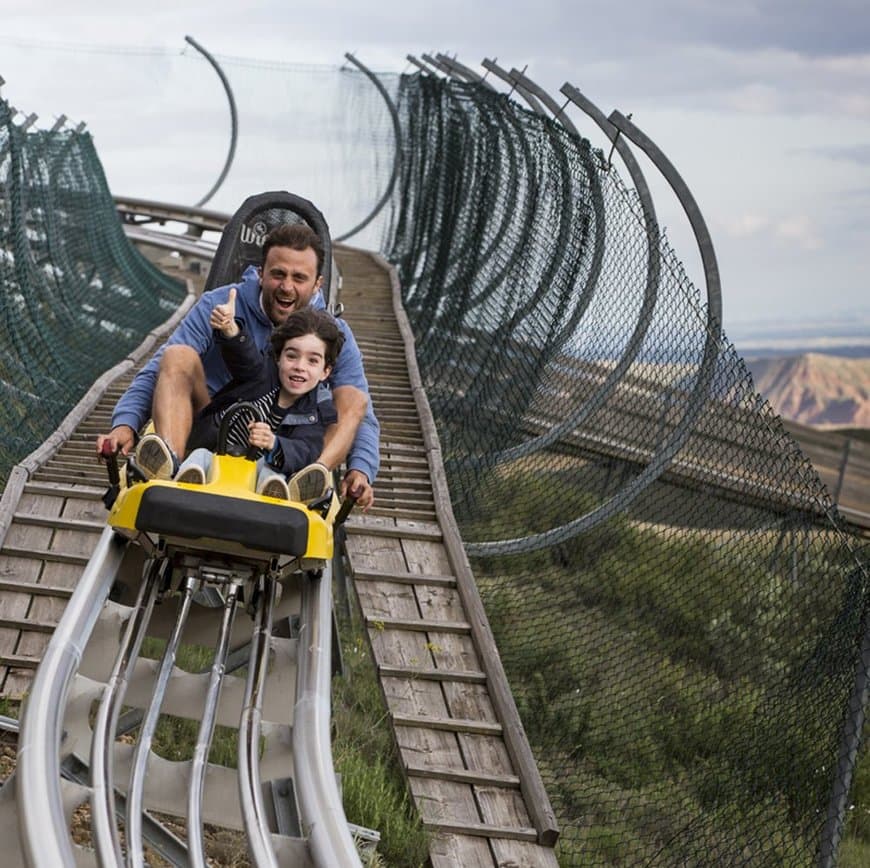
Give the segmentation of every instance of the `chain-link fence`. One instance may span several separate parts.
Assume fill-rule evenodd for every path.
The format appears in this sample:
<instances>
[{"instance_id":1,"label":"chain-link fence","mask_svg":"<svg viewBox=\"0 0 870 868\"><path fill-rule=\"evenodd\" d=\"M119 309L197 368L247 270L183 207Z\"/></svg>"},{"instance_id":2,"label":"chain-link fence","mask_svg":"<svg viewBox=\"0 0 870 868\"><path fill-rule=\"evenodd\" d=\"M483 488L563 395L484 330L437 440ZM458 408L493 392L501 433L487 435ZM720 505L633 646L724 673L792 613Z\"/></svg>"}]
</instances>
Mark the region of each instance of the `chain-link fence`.
<instances>
[{"instance_id":1,"label":"chain-link fence","mask_svg":"<svg viewBox=\"0 0 870 868\"><path fill-rule=\"evenodd\" d=\"M89 134L70 130L29 130L14 122L8 102L0 100L0 407L0 486L4 485L10 468L38 446L56 427L96 378L137 346L150 329L167 319L185 295L184 286L160 272L134 249L125 238Z\"/></svg>"},{"instance_id":2,"label":"chain-link fence","mask_svg":"<svg viewBox=\"0 0 870 868\"><path fill-rule=\"evenodd\" d=\"M387 255L397 263L429 401L438 424L455 509L514 693L562 828L560 864L753 865L811 864L833 858L861 716L862 641L867 631L867 557L840 524L814 471L753 387L750 376L664 240L647 226L637 196L586 142L493 91L419 74L403 78L399 104L404 136L403 173Z\"/></svg>"}]
</instances>

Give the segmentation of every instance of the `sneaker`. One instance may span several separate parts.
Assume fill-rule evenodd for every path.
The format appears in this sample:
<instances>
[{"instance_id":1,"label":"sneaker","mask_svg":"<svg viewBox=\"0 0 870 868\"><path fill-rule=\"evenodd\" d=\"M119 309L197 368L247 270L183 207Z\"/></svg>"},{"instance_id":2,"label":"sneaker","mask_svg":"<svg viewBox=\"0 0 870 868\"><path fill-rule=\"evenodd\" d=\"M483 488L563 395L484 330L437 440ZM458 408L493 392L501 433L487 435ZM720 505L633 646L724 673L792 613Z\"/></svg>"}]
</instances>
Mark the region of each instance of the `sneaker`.
<instances>
[{"instance_id":1,"label":"sneaker","mask_svg":"<svg viewBox=\"0 0 870 868\"><path fill-rule=\"evenodd\" d=\"M289 495L290 499L299 502L308 503L324 495L332 486L331 472L323 465L316 462L305 467L292 476L288 482Z\"/></svg>"},{"instance_id":2,"label":"sneaker","mask_svg":"<svg viewBox=\"0 0 870 868\"><path fill-rule=\"evenodd\" d=\"M142 437L138 445L135 455L136 464L148 480L154 479L167 480L172 478L178 469L178 460L164 440L157 434L149 433Z\"/></svg>"},{"instance_id":3,"label":"sneaker","mask_svg":"<svg viewBox=\"0 0 870 868\"><path fill-rule=\"evenodd\" d=\"M174 478L176 482L200 485L204 485L206 481L206 475L203 467L197 464L192 464L179 471Z\"/></svg>"},{"instance_id":4,"label":"sneaker","mask_svg":"<svg viewBox=\"0 0 870 868\"><path fill-rule=\"evenodd\" d=\"M284 500L290 500L290 495L287 483L283 475L279 474L274 474L265 478L257 488L257 493L267 497Z\"/></svg>"}]
</instances>

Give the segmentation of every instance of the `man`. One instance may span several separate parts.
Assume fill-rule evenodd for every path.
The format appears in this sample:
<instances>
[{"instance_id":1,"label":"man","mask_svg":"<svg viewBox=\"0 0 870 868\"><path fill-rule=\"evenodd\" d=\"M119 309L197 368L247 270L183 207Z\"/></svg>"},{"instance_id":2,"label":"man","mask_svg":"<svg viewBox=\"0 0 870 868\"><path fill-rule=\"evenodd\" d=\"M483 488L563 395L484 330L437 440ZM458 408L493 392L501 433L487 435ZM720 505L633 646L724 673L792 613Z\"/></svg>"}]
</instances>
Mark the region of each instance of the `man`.
<instances>
[{"instance_id":1,"label":"man","mask_svg":"<svg viewBox=\"0 0 870 868\"><path fill-rule=\"evenodd\" d=\"M249 266L239 283L204 292L161 349L137 375L114 409L111 433L97 437L98 453L106 442L126 456L134 446L138 429L152 416L157 437L144 439L137 457L151 475L170 479L186 451L188 438L199 414L230 380L209 321L214 308L228 304L232 287L236 289L235 312L246 338L254 341L261 352L267 353L273 326L283 323L292 312L308 305L323 309L324 301L320 291L324 251L318 235L305 224L278 225L267 236L263 246L263 265L258 269ZM350 494L364 510L373 502L372 486L379 464L379 426L371 410L361 354L349 326L338 319L345 341L329 380L339 421L327 429L324 446L318 461L333 470L347 456L348 470L341 484L341 495Z\"/></svg>"}]
</instances>

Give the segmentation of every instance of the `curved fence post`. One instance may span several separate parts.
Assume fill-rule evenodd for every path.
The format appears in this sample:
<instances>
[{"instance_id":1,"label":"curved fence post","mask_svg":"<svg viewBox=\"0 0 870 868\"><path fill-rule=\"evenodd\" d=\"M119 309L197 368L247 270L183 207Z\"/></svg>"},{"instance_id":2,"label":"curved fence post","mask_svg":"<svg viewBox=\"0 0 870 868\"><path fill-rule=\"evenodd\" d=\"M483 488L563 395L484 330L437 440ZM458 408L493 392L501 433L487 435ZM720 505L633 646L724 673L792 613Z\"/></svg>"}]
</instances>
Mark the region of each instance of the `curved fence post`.
<instances>
[{"instance_id":1,"label":"curved fence post","mask_svg":"<svg viewBox=\"0 0 870 868\"><path fill-rule=\"evenodd\" d=\"M457 78L456 74L452 70L449 65L442 60L440 55L433 57L427 53L422 53L421 57L423 61L435 69L441 72L445 75L452 78Z\"/></svg>"},{"instance_id":2,"label":"curved fence post","mask_svg":"<svg viewBox=\"0 0 870 868\"><path fill-rule=\"evenodd\" d=\"M489 90L495 91L494 87L480 75L461 63L455 58L451 58L446 55L440 53L435 56L442 64L447 67L454 76L465 80L471 83L478 84Z\"/></svg>"},{"instance_id":3,"label":"curved fence post","mask_svg":"<svg viewBox=\"0 0 870 868\"><path fill-rule=\"evenodd\" d=\"M345 57L362 71L376 87L386 103L391 116L395 140L395 156L391 176L387 186L381 197L367 217L349 231L335 238L336 242L344 241L356 234L368 225L377 215L391 198L401 166L402 154L401 128L397 110L393 101L386 89L376 75L350 53L346 53Z\"/></svg>"},{"instance_id":4,"label":"curved fence post","mask_svg":"<svg viewBox=\"0 0 870 868\"><path fill-rule=\"evenodd\" d=\"M863 620L863 635L855 672L853 688L849 703L849 711L841 732L838 763L826 816L817 863L820 868L831 868L836 865L839 846L842 838L846 813L865 722L868 703L870 699L870 620L865 616Z\"/></svg>"},{"instance_id":5,"label":"curved fence post","mask_svg":"<svg viewBox=\"0 0 870 868\"><path fill-rule=\"evenodd\" d=\"M485 58L481 63L483 67L511 86L512 89L517 91L528 104L535 113L543 117L548 117L547 113L539 101L516 81L511 76L508 72L498 65L495 60L490 60Z\"/></svg>"},{"instance_id":6,"label":"curved fence post","mask_svg":"<svg viewBox=\"0 0 870 868\"><path fill-rule=\"evenodd\" d=\"M574 124L564 113L564 106L560 107L556 102L545 90L530 79L521 71L512 68L509 74L511 81L517 82L524 90L530 93L542 103L563 126L575 135L580 135Z\"/></svg>"},{"instance_id":7,"label":"curved fence post","mask_svg":"<svg viewBox=\"0 0 870 868\"><path fill-rule=\"evenodd\" d=\"M555 442L563 435L578 427L604 404L637 356L652 321L658 294L661 266L658 225L653 201L643 174L631 151L617 130L597 107L567 83L561 90L569 99L585 111L601 128L612 142L626 165L639 198L647 240L647 274L643 301L634 330L619 361L610 372L598 390L579 410L544 434L496 454L494 464L510 461L543 449Z\"/></svg>"},{"instance_id":8,"label":"curved fence post","mask_svg":"<svg viewBox=\"0 0 870 868\"><path fill-rule=\"evenodd\" d=\"M422 63L414 56L410 54L406 54L406 59L412 64L417 67L418 71L427 75L431 75L432 73L429 67Z\"/></svg>"},{"instance_id":9,"label":"curved fence post","mask_svg":"<svg viewBox=\"0 0 870 868\"><path fill-rule=\"evenodd\" d=\"M686 184L671 163L651 140L618 111L613 111L608 119L613 126L636 144L647 154L675 192L691 224L703 260L707 291L707 319L705 325L706 336L702 358L694 385L688 398L686 410L676 424L673 431L642 472L627 486L598 508L563 525L534 535L506 540L480 542L466 545L467 554L474 556L508 554L538 550L572 537L607 519L628 506L641 492L658 479L691 435L692 427L703 409L715 369L721 330L721 285L712 241L700 211Z\"/></svg>"},{"instance_id":10,"label":"curved fence post","mask_svg":"<svg viewBox=\"0 0 870 868\"><path fill-rule=\"evenodd\" d=\"M25 709L19 736L17 790L18 803L29 808L19 813L19 834L26 863L33 868L49 866L72 868L76 863L71 839L67 830L61 791L59 753L63 735L63 713L70 688L88 639L120 566L128 544L108 526L103 531L94 553L87 565L45 652L35 677Z\"/></svg>"},{"instance_id":11,"label":"curved fence post","mask_svg":"<svg viewBox=\"0 0 870 868\"><path fill-rule=\"evenodd\" d=\"M655 143L627 118L618 111L613 111L608 120L622 133L644 151L664 177L675 193L688 218L698 245L703 265L707 290L708 315L707 319L708 333L715 334L717 340L721 329L722 313L721 286L719 271L711 236L698 206L688 187L675 168Z\"/></svg>"},{"instance_id":12,"label":"curved fence post","mask_svg":"<svg viewBox=\"0 0 870 868\"><path fill-rule=\"evenodd\" d=\"M412 62L422 70L436 77L439 77L435 73L444 71L433 61L431 59L427 60L427 55L421 55L422 60L416 58L411 55L407 55L408 60Z\"/></svg>"},{"instance_id":13,"label":"curved fence post","mask_svg":"<svg viewBox=\"0 0 870 868\"><path fill-rule=\"evenodd\" d=\"M216 71L226 92L230 108L231 122L231 139L229 149L223 169L215 183L205 196L195 203L194 207L200 207L210 200L220 187L225 179L233 161L237 142L238 122L237 110L232 90L225 74L213 56L191 36L187 35L184 39L204 56Z\"/></svg>"}]
</instances>

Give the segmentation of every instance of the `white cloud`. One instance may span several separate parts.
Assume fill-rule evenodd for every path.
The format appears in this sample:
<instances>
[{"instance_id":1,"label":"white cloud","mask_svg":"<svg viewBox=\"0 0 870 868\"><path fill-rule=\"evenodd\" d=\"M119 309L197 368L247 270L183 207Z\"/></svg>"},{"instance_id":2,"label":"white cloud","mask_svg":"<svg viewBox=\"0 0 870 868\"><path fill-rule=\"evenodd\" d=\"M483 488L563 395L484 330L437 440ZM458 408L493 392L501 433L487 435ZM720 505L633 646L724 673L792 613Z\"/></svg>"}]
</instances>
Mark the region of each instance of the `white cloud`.
<instances>
[{"instance_id":1,"label":"white cloud","mask_svg":"<svg viewBox=\"0 0 870 868\"><path fill-rule=\"evenodd\" d=\"M776 224L775 233L778 238L794 243L803 249L813 251L820 249L824 244L815 226L807 215L796 215L782 220Z\"/></svg>"},{"instance_id":2,"label":"white cloud","mask_svg":"<svg viewBox=\"0 0 870 868\"><path fill-rule=\"evenodd\" d=\"M758 82L752 82L723 93L723 100L724 105L738 112L750 114L767 114L778 112L782 107L782 101L778 89L771 85Z\"/></svg>"},{"instance_id":3,"label":"white cloud","mask_svg":"<svg viewBox=\"0 0 870 868\"><path fill-rule=\"evenodd\" d=\"M724 229L730 235L738 238L756 235L768 229L770 225L769 218L756 214L745 214L724 223Z\"/></svg>"},{"instance_id":4,"label":"white cloud","mask_svg":"<svg viewBox=\"0 0 870 868\"><path fill-rule=\"evenodd\" d=\"M775 239L808 251L820 249L823 245L819 229L807 215L796 215L776 218L756 213L746 213L722 222L722 229L732 238L745 240L756 239L768 243Z\"/></svg>"}]
</instances>

